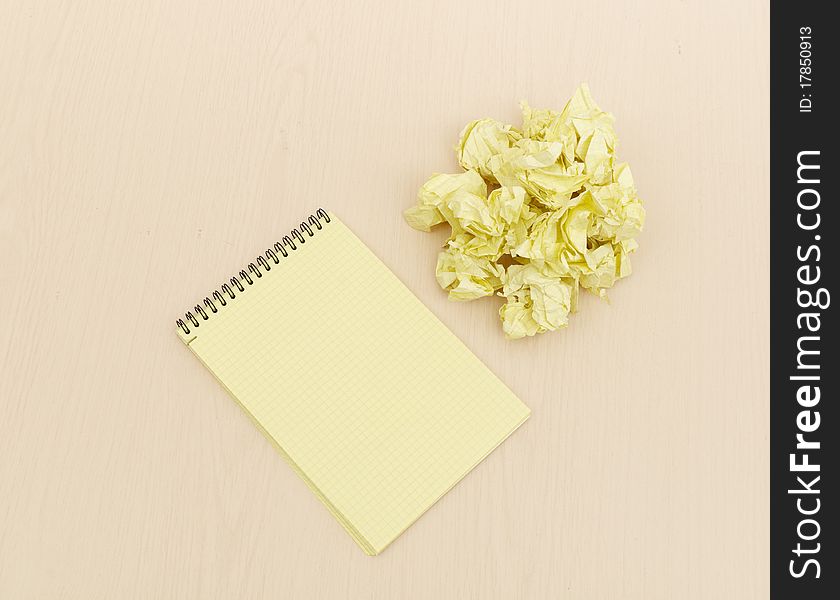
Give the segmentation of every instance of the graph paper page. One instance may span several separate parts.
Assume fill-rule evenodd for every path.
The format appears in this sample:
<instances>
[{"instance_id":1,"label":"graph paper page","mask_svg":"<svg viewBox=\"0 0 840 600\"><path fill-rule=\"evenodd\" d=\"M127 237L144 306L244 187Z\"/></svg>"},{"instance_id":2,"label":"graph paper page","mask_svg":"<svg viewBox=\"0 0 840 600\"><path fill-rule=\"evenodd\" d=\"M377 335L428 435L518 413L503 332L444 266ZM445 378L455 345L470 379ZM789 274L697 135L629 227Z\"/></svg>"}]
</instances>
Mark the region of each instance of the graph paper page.
<instances>
[{"instance_id":1,"label":"graph paper page","mask_svg":"<svg viewBox=\"0 0 840 600\"><path fill-rule=\"evenodd\" d=\"M189 334L178 331L184 341L260 426L301 476L366 552L378 554L529 417L529 411L390 271L334 214L329 222L277 264Z\"/></svg>"}]
</instances>

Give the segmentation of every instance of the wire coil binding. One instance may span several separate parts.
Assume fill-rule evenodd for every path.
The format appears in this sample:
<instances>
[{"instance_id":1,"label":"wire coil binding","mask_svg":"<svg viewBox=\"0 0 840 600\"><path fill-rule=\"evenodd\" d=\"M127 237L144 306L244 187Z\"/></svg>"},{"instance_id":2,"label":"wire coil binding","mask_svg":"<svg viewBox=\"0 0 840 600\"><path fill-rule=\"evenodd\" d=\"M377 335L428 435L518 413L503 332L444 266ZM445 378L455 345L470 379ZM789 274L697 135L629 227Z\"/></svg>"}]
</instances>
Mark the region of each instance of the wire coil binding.
<instances>
[{"instance_id":1,"label":"wire coil binding","mask_svg":"<svg viewBox=\"0 0 840 600\"><path fill-rule=\"evenodd\" d=\"M331 220L327 212L320 207L315 213L311 215L298 226L253 261L226 282L196 305L193 310L185 312L185 318L176 320L176 325L186 334L190 334L193 328L198 328L202 321L209 320L212 314L218 313L220 309L236 298L237 294L241 293L272 269L272 265L279 265L281 258L286 258L309 238L314 237L316 232Z\"/></svg>"}]
</instances>

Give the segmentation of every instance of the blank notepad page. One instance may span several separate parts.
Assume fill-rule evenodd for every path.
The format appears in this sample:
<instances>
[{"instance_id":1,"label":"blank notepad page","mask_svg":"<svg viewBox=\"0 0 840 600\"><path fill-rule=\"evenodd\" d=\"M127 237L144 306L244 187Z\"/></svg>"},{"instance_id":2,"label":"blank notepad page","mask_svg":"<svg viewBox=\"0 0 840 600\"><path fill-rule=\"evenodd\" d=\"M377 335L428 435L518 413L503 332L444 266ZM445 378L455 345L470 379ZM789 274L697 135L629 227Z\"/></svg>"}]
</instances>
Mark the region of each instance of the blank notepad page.
<instances>
[{"instance_id":1,"label":"blank notepad page","mask_svg":"<svg viewBox=\"0 0 840 600\"><path fill-rule=\"evenodd\" d=\"M318 497L368 554L379 553L529 417L529 411L371 252L335 215L321 212L324 218L284 257L279 254L264 267L229 298L206 305L206 317L178 329L182 339L252 417Z\"/></svg>"}]
</instances>

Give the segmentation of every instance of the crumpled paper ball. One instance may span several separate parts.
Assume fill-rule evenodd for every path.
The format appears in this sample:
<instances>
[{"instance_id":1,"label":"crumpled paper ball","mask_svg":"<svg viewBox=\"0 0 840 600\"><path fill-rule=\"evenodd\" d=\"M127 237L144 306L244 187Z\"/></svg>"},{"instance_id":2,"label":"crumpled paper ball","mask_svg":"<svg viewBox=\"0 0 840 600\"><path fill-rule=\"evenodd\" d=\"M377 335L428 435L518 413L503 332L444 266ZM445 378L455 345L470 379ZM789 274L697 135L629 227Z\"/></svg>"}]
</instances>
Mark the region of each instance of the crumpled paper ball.
<instances>
[{"instance_id":1,"label":"crumpled paper ball","mask_svg":"<svg viewBox=\"0 0 840 600\"><path fill-rule=\"evenodd\" d=\"M613 115L602 111L593 100L586 84L581 85L562 111L536 110L522 102L523 123L520 129L489 118L472 121L462 130L456 151L463 173L434 175L420 188L417 204L404 212L405 220L414 228L425 232L446 221L452 233L437 261L436 278L451 300L466 301L496 294L507 301L499 310L504 334L514 339L567 327L570 313L576 312L580 287L606 299L606 290L631 273L629 255L637 249L636 237L644 227L645 211L638 197L629 167L615 160L616 139Z\"/></svg>"}]
</instances>

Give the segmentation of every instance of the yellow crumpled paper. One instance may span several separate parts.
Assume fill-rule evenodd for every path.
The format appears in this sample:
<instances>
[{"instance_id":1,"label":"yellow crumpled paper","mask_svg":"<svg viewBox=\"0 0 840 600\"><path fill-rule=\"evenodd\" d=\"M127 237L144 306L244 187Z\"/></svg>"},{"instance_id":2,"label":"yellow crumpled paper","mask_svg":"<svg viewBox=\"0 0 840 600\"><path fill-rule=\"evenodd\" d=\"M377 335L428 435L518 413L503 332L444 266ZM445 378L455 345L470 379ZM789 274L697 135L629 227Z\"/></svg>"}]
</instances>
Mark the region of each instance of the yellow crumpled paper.
<instances>
[{"instance_id":1,"label":"yellow crumpled paper","mask_svg":"<svg viewBox=\"0 0 840 600\"><path fill-rule=\"evenodd\" d=\"M631 273L629 255L638 248L635 238L643 228L645 213L628 166L615 160L616 138L612 115L601 110L594 101L586 84L581 85L562 111L537 110L522 102L523 123L520 129L489 118L470 122L461 132L456 150L462 174L435 174L420 188L417 204L404 212L405 219L413 228L424 231L446 221L452 233L438 259L435 278L452 300L464 301L497 294L507 300L499 310L505 335L514 339L567 327L570 313L576 312L579 287L605 298L607 289Z\"/></svg>"}]
</instances>

